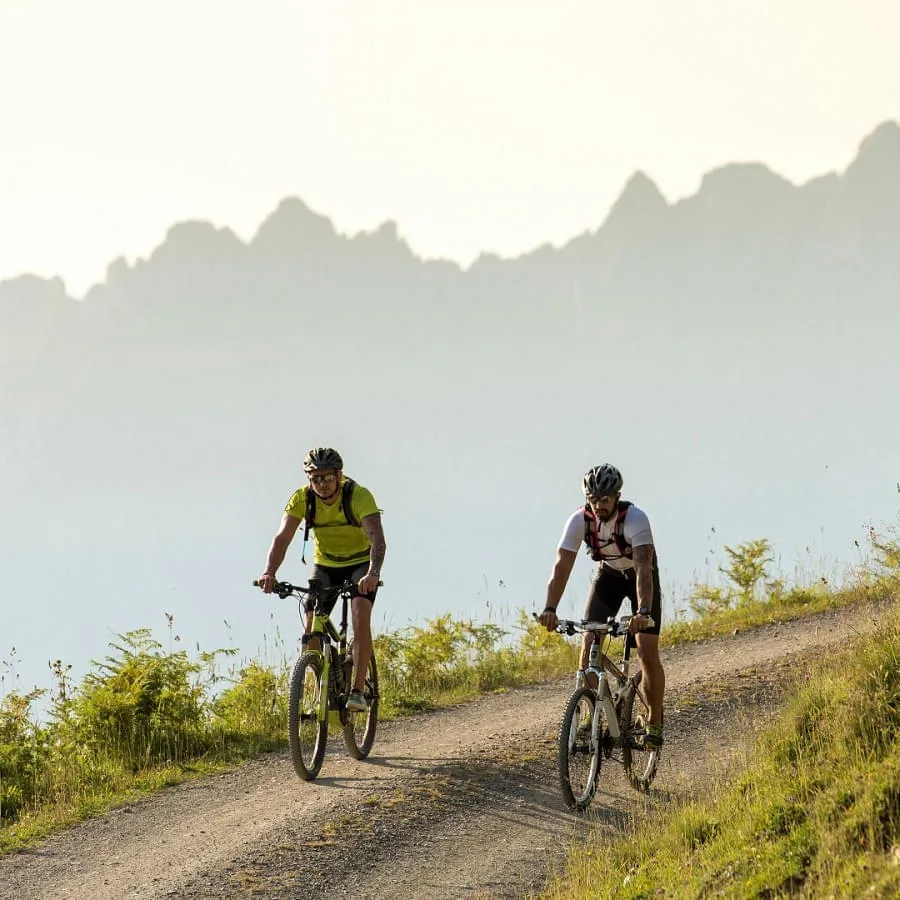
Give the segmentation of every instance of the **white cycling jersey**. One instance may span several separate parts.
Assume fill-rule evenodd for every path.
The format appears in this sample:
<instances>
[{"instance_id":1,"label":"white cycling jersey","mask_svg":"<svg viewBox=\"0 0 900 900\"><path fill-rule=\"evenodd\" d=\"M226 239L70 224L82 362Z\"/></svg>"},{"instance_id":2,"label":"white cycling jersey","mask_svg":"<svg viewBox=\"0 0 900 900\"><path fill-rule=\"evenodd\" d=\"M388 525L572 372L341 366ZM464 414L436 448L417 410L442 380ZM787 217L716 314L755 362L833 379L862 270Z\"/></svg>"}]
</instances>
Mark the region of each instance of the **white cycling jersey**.
<instances>
[{"instance_id":1,"label":"white cycling jersey","mask_svg":"<svg viewBox=\"0 0 900 900\"><path fill-rule=\"evenodd\" d=\"M608 522L598 522L598 536L603 564L619 571L627 571L635 568L632 559L621 555L614 539L617 515L613 516ZM653 545L653 538L648 516L640 509L632 504L626 511L622 525L622 531L626 544L632 547ZM568 520L564 528L558 547L560 549L576 552L584 545L585 526L584 519L584 508L580 507Z\"/></svg>"}]
</instances>

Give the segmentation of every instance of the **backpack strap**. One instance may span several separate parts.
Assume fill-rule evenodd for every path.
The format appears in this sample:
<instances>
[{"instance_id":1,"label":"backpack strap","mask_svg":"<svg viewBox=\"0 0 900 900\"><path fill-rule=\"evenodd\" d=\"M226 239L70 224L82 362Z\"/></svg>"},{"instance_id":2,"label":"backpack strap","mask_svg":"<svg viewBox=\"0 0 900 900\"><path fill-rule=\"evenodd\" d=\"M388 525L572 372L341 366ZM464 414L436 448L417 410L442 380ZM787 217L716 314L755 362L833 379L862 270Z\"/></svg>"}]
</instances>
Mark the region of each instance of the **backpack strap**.
<instances>
[{"instance_id":1,"label":"backpack strap","mask_svg":"<svg viewBox=\"0 0 900 900\"><path fill-rule=\"evenodd\" d=\"M360 522L352 508L352 496L357 483L352 479L346 478L342 485L342 492L340 502L340 508L348 524L354 527L360 527ZM301 560L306 565L305 551L309 536L310 529L315 527L316 495L311 486L307 486L306 505L304 516L304 533Z\"/></svg>"},{"instance_id":2,"label":"backpack strap","mask_svg":"<svg viewBox=\"0 0 900 900\"><path fill-rule=\"evenodd\" d=\"M583 508L584 528L584 542L586 546L586 550L593 560L597 561L601 558L600 555L597 518L589 504L586 503Z\"/></svg>"},{"instance_id":3,"label":"backpack strap","mask_svg":"<svg viewBox=\"0 0 900 900\"><path fill-rule=\"evenodd\" d=\"M590 505L586 503L583 509L584 522L585 526L584 541L587 551L593 560L598 562L603 560L598 533L599 525L597 518ZM632 558L632 549L624 537L624 521L628 508L632 505L631 501L619 501L611 539L615 544L620 557Z\"/></svg>"},{"instance_id":4,"label":"backpack strap","mask_svg":"<svg viewBox=\"0 0 900 900\"><path fill-rule=\"evenodd\" d=\"M631 558L633 554L632 547L626 543L624 535L624 520L626 516L628 508L632 505L632 501L623 501L619 500L618 509L615 523L613 531L613 537L619 554L624 557Z\"/></svg>"},{"instance_id":5,"label":"backpack strap","mask_svg":"<svg viewBox=\"0 0 900 900\"><path fill-rule=\"evenodd\" d=\"M306 503L304 518L304 532L301 558L301 562L306 565L305 553L310 531L313 526L315 516L316 502L316 496L311 486L307 486Z\"/></svg>"},{"instance_id":6,"label":"backpack strap","mask_svg":"<svg viewBox=\"0 0 900 900\"><path fill-rule=\"evenodd\" d=\"M342 491L341 504L343 513L349 524L355 527L360 527L361 523L354 513L352 507L352 498L356 483L353 479L346 478L342 486Z\"/></svg>"}]
</instances>

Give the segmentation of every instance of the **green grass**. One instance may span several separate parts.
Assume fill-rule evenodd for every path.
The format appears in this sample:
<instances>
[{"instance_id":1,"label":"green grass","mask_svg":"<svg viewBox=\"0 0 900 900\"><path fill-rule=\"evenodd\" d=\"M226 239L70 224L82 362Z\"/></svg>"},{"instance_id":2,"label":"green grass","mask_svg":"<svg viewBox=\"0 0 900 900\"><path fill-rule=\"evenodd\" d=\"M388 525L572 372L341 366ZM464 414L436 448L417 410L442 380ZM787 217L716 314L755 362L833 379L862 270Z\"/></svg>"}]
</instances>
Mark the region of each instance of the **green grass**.
<instances>
[{"instance_id":1,"label":"green grass","mask_svg":"<svg viewBox=\"0 0 900 900\"><path fill-rule=\"evenodd\" d=\"M872 579L844 587L832 588L825 585L780 590L774 594L752 599L735 606L728 606L690 620L679 620L665 624L660 637L660 646L664 647L711 638L768 624L788 621L850 606L868 604L884 599L894 589L892 579Z\"/></svg>"}]
</instances>

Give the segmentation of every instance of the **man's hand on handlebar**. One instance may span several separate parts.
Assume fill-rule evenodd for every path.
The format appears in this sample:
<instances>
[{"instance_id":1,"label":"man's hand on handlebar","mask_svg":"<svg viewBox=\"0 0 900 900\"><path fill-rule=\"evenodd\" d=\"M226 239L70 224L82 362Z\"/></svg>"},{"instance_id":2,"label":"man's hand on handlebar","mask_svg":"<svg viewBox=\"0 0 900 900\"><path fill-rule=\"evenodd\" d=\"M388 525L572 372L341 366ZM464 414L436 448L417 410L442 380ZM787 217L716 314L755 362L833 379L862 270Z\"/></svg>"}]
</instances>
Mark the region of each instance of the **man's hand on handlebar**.
<instances>
[{"instance_id":1,"label":"man's hand on handlebar","mask_svg":"<svg viewBox=\"0 0 900 900\"><path fill-rule=\"evenodd\" d=\"M367 595L375 591L380 584L379 575L370 573L361 578L358 584L358 590L360 594Z\"/></svg>"},{"instance_id":2,"label":"man's hand on handlebar","mask_svg":"<svg viewBox=\"0 0 900 900\"><path fill-rule=\"evenodd\" d=\"M267 594L272 592L275 584L276 584L276 578L274 574L270 573L265 573L257 580L257 585Z\"/></svg>"},{"instance_id":3,"label":"man's hand on handlebar","mask_svg":"<svg viewBox=\"0 0 900 900\"><path fill-rule=\"evenodd\" d=\"M556 610L550 607L546 607L541 614L537 617L537 621L545 627L549 631L553 631L557 628L559 621Z\"/></svg>"},{"instance_id":4,"label":"man's hand on handlebar","mask_svg":"<svg viewBox=\"0 0 900 900\"><path fill-rule=\"evenodd\" d=\"M647 628L653 627L655 623L646 607L642 607L630 620L628 629L630 634L635 634Z\"/></svg>"}]
</instances>

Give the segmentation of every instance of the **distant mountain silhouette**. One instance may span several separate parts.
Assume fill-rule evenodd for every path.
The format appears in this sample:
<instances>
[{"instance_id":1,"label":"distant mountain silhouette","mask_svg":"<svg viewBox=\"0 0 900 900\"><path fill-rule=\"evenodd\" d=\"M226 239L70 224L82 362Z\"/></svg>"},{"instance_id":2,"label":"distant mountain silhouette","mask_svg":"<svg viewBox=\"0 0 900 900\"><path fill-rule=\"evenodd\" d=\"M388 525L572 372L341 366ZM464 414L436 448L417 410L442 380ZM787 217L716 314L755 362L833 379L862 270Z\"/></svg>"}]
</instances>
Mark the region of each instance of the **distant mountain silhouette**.
<instances>
[{"instance_id":1,"label":"distant mountain silhouette","mask_svg":"<svg viewBox=\"0 0 900 900\"><path fill-rule=\"evenodd\" d=\"M602 224L556 250L548 245L508 261L485 253L469 267L416 257L391 223L349 238L296 197L284 200L249 242L204 222L179 222L147 260L111 262L106 280L75 302L59 280L26 275L0 283L1 569L20 618L4 624L0 642L62 656L73 639L94 653L105 628L134 627L174 606L196 634L227 617L245 637L260 617L260 601L244 584L257 574L284 501L300 480L299 459L312 444L334 443L344 451L350 473L372 487L385 510L389 550L383 606L401 620L485 601L483 585L503 578L508 603L538 607L563 519L578 504L580 477L586 467L610 458L626 472L626 493L651 513L664 571L679 586L709 565L709 527L729 544L766 535L792 566L810 543L840 559L866 520L894 509L900 427L895 410L900 384L900 126L887 121L866 138L848 169L795 186L759 163L727 165L706 174L697 194L670 205L647 174L634 174ZM66 580L66 592L40 588L42 577L53 573ZM581 605L580 584L571 593L573 610Z\"/></svg>"}]
</instances>

